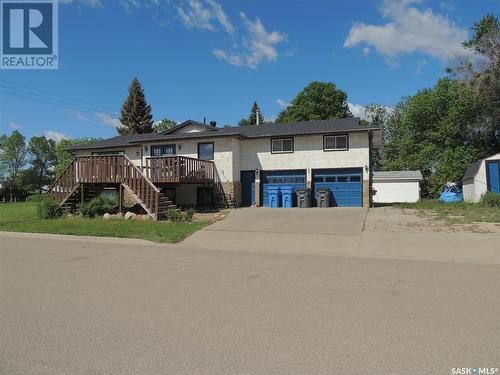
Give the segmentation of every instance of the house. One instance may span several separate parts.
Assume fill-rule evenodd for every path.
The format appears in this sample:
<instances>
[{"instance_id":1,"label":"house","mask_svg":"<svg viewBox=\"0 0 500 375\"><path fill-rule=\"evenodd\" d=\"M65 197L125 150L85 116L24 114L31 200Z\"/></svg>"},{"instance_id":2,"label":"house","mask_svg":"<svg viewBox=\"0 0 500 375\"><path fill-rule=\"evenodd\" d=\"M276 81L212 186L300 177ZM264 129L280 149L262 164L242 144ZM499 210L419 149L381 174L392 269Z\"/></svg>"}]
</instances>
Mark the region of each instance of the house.
<instances>
[{"instance_id":1,"label":"house","mask_svg":"<svg viewBox=\"0 0 500 375\"><path fill-rule=\"evenodd\" d=\"M462 180L464 200L470 202L479 202L483 194L488 191L493 192L500 193L500 171L499 173L500 165L500 153L498 153L489 157L482 159L470 164L467 168Z\"/></svg>"},{"instance_id":2,"label":"house","mask_svg":"<svg viewBox=\"0 0 500 375\"><path fill-rule=\"evenodd\" d=\"M223 204L241 206L265 206L269 204L268 189L272 186L291 186L295 189L304 188L316 189L327 187L332 191L331 201L334 206L368 207L370 203L370 159L371 149L379 147L381 136L380 128L361 125L359 117L342 119L220 128L213 121L210 125L189 120L163 133L156 133L118 136L92 144L79 146L68 149L76 155L74 161L51 188L50 193L63 204L73 205L92 196L105 186L118 189L121 198L123 193L133 197L152 215L160 214L166 207L176 206Z\"/></svg>"},{"instance_id":3,"label":"house","mask_svg":"<svg viewBox=\"0 0 500 375\"><path fill-rule=\"evenodd\" d=\"M417 202L420 198L420 184L423 179L423 177L420 171L373 171L373 203L378 204L403 203L410 203Z\"/></svg>"}]
</instances>

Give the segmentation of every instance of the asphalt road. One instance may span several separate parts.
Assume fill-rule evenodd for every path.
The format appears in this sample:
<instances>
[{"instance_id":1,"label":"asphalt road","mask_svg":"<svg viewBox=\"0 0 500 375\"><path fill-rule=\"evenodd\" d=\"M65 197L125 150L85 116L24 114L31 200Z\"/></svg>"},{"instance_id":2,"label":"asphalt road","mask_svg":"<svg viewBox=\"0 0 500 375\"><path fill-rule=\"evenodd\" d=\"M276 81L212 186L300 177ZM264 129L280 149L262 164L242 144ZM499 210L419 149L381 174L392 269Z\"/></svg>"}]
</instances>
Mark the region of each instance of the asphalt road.
<instances>
[{"instance_id":1,"label":"asphalt road","mask_svg":"<svg viewBox=\"0 0 500 375\"><path fill-rule=\"evenodd\" d=\"M0 242L0 374L392 374L448 374L456 367L500 367L500 283L498 266L488 265L321 256L188 249L176 246L159 246L131 240L99 240L26 238L1 234Z\"/></svg>"}]
</instances>

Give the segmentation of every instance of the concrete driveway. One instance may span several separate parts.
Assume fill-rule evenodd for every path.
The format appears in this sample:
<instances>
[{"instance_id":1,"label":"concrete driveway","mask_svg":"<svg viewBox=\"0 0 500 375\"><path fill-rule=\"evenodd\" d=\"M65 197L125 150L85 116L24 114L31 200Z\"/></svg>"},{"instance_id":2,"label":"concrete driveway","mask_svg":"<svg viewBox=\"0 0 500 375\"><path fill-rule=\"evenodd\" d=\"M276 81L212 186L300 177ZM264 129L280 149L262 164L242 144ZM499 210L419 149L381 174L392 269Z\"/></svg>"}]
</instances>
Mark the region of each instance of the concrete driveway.
<instances>
[{"instance_id":1,"label":"concrete driveway","mask_svg":"<svg viewBox=\"0 0 500 375\"><path fill-rule=\"evenodd\" d=\"M500 233L479 233L455 230L451 231L437 230L445 227L444 223L430 222L422 226L422 220L415 216L404 214L402 210L394 208L377 208L373 209L351 208L338 208L322 209L318 208L298 209L245 208L231 211L227 218L197 232L179 245L191 248L262 252L290 254L369 257L496 264L500 264Z\"/></svg>"}]
</instances>

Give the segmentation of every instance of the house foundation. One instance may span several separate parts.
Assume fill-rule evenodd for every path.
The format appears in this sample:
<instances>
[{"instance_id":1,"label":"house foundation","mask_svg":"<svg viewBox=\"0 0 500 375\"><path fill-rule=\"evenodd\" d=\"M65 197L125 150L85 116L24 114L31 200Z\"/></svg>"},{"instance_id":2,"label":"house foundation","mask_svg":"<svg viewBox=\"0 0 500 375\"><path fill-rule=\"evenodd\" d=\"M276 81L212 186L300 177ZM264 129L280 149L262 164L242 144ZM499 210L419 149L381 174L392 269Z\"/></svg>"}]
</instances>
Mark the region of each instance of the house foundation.
<instances>
[{"instance_id":1,"label":"house foundation","mask_svg":"<svg viewBox=\"0 0 500 375\"><path fill-rule=\"evenodd\" d=\"M362 204L363 208L369 208L371 203L371 196L370 181L368 180L363 180L363 190L362 194L363 194Z\"/></svg>"}]
</instances>

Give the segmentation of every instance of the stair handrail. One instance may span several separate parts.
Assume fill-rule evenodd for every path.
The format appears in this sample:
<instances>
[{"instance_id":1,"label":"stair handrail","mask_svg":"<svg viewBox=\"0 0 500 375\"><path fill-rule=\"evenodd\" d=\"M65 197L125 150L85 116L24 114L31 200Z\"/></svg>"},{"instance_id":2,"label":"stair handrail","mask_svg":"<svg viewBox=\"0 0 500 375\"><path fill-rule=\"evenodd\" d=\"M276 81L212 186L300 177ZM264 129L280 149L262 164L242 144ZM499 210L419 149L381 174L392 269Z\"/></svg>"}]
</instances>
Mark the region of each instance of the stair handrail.
<instances>
[{"instance_id":1,"label":"stair handrail","mask_svg":"<svg viewBox=\"0 0 500 375\"><path fill-rule=\"evenodd\" d=\"M141 169L134 164L130 158L128 158L128 156L123 154L122 156L128 161L130 165L138 171L143 177L153 188L157 193L160 193L160 189L157 188L155 184L151 182L151 181Z\"/></svg>"},{"instance_id":2,"label":"stair handrail","mask_svg":"<svg viewBox=\"0 0 500 375\"><path fill-rule=\"evenodd\" d=\"M75 156L54 181L49 187L47 190L47 194L51 195L52 190L66 173L70 167L72 167L77 157ZM76 179L75 182L76 184Z\"/></svg>"}]
</instances>

